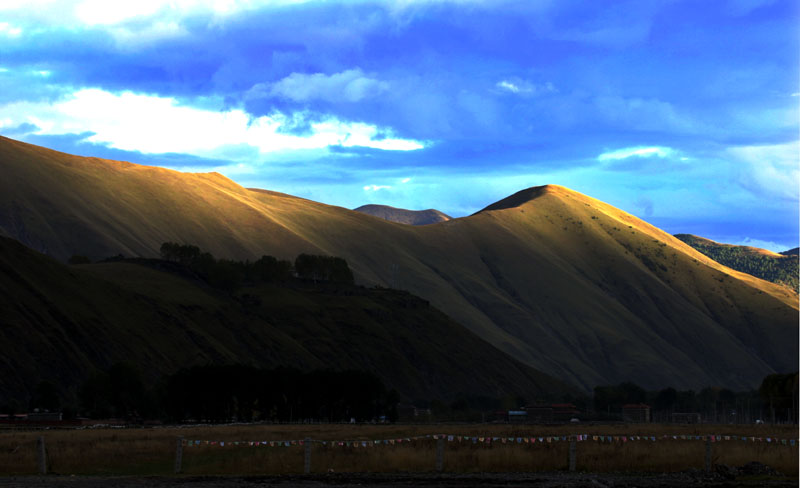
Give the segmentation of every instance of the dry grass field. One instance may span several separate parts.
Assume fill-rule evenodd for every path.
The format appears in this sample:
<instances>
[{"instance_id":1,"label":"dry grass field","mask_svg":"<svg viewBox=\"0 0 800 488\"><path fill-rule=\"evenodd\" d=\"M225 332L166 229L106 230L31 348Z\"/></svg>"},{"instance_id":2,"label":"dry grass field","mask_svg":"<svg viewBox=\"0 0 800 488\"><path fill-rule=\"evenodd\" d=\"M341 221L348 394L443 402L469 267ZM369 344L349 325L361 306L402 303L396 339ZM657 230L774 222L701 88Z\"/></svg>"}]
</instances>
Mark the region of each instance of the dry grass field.
<instances>
[{"instance_id":1,"label":"dry grass field","mask_svg":"<svg viewBox=\"0 0 800 488\"><path fill-rule=\"evenodd\" d=\"M722 435L785 439L798 438L797 426L669 425L596 425L535 426L473 425L376 426L372 425L267 425L201 426L181 428L0 431L0 475L34 474L36 470L36 441L39 436L45 437L50 472L65 475L172 475L178 435L186 439L216 441L217 445L184 446L182 473L193 475L236 474L297 474L303 471L304 447L299 445L287 447L252 446L235 442L313 439L331 441L362 441L442 434L487 437L550 437L582 434L620 436L656 436L658 440L603 443L590 440L577 443L577 470L596 472L670 472L704 468L705 442L701 440L661 440L661 435ZM494 442L490 445L455 440L445 443L444 472L528 472L565 470L567 466L569 443L565 441L525 444ZM312 444L312 473L345 472L424 472L435 470L436 440L426 439L370 447ZM798 447L773 443L724 440L713 444L713 463L740 466L751 461L763 463L789 476L796 477L798 470Z\"/></svg>"}]
</instances>

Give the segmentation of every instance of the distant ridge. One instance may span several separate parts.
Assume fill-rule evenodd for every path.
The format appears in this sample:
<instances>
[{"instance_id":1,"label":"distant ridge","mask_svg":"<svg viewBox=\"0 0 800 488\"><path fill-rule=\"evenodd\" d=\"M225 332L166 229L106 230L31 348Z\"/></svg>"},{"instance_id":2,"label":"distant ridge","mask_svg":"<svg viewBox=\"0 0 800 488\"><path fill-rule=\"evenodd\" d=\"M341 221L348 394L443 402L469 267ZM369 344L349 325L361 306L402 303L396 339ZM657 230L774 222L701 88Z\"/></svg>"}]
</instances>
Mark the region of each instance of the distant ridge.
<instances>
[{"instance_id":1,"label":"distant ridge","mask_svg":"<svg viewBox=\"0 0 800 488\"><path fill-rule=\"evenodd\" d=\"M792 249L785 251L780 252L781 255L788 256L796 256L800 255L800 248L797 247Z\"/></svg>"},{"instance_id":2,"label":"distant ridge","mask_svg":"<svg viewBox=\"0 0 800 488\"><path fill-rule=\"evenodd\" d=\"M676 234L675 237L685 242L707 256L726 266L762 279L790 287L797 291L800 284L798 280L798 248L778 253L765 249L748 246L725 244L690 234Z\"/></svg>"},{"instance_id":3,"label":"distant ridge","mask_svg":"<svg viewBox=\"0 0 800 488\"><path fill-rule=\"evenodd\" d=\"M413 225L427 225L451 220L451 217L435 209L431 209L416 211L398 208L386 205L367 204L353 210L380 218L385 220L402 224Z\"/></svg>"}]
</instances>

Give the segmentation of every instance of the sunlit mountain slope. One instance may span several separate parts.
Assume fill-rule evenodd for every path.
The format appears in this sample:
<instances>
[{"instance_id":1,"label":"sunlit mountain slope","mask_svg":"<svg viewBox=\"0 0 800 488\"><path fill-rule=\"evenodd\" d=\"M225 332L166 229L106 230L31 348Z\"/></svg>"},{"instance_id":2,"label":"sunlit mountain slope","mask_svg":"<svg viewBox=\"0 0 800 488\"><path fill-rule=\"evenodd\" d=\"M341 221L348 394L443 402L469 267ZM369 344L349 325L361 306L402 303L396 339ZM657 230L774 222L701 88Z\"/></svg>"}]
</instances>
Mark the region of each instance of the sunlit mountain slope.
<instances>
[{"instance_id":1,"label":"sunlit mountain slope","mask_svg":"<svg viewBox=\"0 0 800 488\"><path fill-rule=\"evenodd\" d=\"M579 193L555 185L525 189L471 216L425 226L401 225L342 208L264 190L248 190L217 174L184 174L163 169L72 156L0 138L0 171L11 176L0 183L0 228L9 235L63 260L75 253L97 257L117 254L155 256L161 241L194 243L220 257L254 258L267 253L288 259L303 251L346 257L359 282L405 289L423 297L481 337L529 365L584 388L630 380L650 388L719 385L733 388L754 387L767 373L797 369L798 297L791 290L724 267L668 234L627 213Z\"/></svg>"}]
</instances>

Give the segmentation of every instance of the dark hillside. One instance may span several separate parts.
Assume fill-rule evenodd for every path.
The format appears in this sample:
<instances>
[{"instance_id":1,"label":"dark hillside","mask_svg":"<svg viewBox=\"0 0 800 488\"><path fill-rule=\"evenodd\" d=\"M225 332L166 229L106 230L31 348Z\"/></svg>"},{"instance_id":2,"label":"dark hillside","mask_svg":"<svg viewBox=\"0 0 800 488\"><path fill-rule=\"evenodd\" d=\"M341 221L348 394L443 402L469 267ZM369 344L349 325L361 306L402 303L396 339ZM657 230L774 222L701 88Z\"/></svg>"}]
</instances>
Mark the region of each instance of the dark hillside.
<instances>
[{"instance_id":1,"label":"dark hillside","mask_svg":"<svg viewBox=\"0 0 800 488\"><path fill-rule=\"evenodd\" d=\"M0 396L25 399L40 381L47 380L62 387L69 395L94 369L104 369L119 361L133 362L150 381L188 366L211 364L245 364L263 368L286 366L302 369L364 370L375 374L406 398L450 399L461 393L492 396L518 394L530 399L558 396L571 388L516 361L470 333L423 300L406 292L328 283L299 282L241 287L234 292L220 291L172 263L140 259L141 264L123 261L67 266L31 250L16 241L0 237Z\"/></svg>"}]
</instances>

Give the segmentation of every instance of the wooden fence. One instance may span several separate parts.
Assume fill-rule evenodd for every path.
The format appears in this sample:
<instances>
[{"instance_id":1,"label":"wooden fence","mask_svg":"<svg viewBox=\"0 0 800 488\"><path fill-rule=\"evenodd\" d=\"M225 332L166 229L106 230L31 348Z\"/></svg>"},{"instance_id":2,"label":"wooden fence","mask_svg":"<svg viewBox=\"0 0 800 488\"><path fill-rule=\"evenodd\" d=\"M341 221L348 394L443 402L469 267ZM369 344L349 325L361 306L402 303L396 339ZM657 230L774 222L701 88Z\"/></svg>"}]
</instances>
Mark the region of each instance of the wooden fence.
<instances>
[{"instance_id":1,"label":"wooden fence","mask_svg":"<svg viewBox=\"0 0 800 488\"><path fill-rule=\"evenodd\" d=\"M446 434L432 434L419 436L371 440L320 440L309 438L289 440L251 441L222 441L187 439L181 436L175 439L174 464L173 472L180 475L183 471L185 458L192 455L192 450L203 450L207 452L211 449L229 450L234 449L255 449L263 451L275 450L284 452L288 450L303 451L302 472L298 467L297 472L308 474L312 472L314 445L332 449L344 448L346 452L377 450L387 446L434 444L433 455L430 465L435 472L444 471L448 445L464 447L523 446L527 447L560 445L567 446L565 463L554 468L576 471L582 444L615 445L635 444L652 446L677 441L692 441L705 443L703 467L707 473L713 469L715 445L739 443L758 445L784 446L790 449L798 446L798 439L725 435L691 435L683 434L654 436L636 435L581 435L525 437L469 436ZM36 445L36 455L38 474L48 474L48 455L44 436L39 436Z\"/></svg>"}]
</instances>

